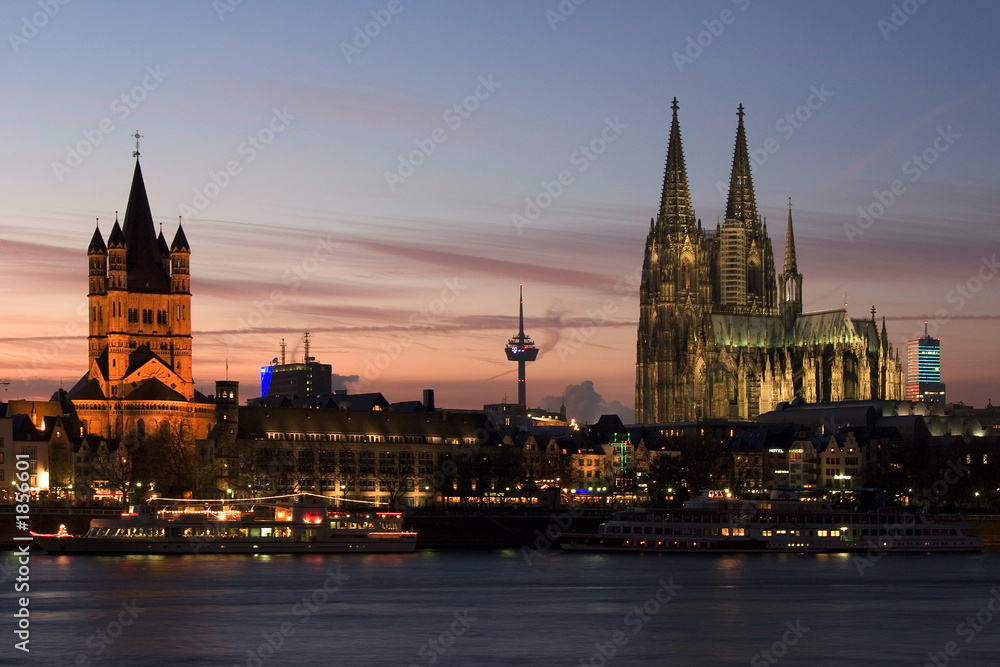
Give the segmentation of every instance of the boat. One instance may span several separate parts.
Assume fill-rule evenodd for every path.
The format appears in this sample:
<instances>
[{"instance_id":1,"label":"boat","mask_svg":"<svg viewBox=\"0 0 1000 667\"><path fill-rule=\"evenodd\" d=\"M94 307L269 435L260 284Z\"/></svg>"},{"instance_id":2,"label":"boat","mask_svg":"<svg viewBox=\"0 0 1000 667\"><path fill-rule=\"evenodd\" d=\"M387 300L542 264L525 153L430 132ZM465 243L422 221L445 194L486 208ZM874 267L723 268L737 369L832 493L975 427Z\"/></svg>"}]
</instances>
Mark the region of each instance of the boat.
<instances>
[{"instance_id":1,"label":"boat","mask_svg":"<svg viewBox=\"0 0 1000 667\"><path fill-rule=\"evenodd\" d=\"M287 502L259 502L252 499L223 501L189 501L173 504L132 506L119 517L93 519L85 536L71 536L62 525L56 534L31 533L35 545L51 553L132 554L283 554L306 553L391 553L414 552L416 544L416 533L402 530L402 514L375 509L347 510L319 504Z\"/></svg>"},{"instance_id":2,"label":"boat","mask_svg":"<svg viewBox=\"0 0 1000 667\"><path fill-rule=\"evenodd\" d=\"M687 501L678 509L634 508L617 512L594 533L565 533L558 541L564 551L723 553L771 552L776 553L927 552L979 552L985 547L982 539L967 532L971 527L956 517L937 516L891 508L865 511L836 509L830 503L802 500L787 491L773 492L768 500L741 500L710 494Z\"/></svg>"}]
</instances>

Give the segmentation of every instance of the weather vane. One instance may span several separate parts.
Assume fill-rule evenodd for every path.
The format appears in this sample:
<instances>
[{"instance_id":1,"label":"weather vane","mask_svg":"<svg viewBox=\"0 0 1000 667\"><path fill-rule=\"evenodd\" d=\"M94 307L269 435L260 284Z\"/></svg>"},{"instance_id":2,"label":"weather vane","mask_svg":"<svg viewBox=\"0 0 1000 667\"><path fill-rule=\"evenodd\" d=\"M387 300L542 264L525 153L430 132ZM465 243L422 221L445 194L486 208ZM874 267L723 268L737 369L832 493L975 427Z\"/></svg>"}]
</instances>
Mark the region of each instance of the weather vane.
<instances>
[{"instance_id":1,"label":"weather vane","mask_svg":"<svg viewBox=\"0 0 1000 667\"><path fill-rule=\"evenodd\" d=\"M140 157L139 146L139 139L143 137L137 129L135 135L131 135L136 139L136 149L133 153L133 157Z\"/></svg>"}]
</instances>

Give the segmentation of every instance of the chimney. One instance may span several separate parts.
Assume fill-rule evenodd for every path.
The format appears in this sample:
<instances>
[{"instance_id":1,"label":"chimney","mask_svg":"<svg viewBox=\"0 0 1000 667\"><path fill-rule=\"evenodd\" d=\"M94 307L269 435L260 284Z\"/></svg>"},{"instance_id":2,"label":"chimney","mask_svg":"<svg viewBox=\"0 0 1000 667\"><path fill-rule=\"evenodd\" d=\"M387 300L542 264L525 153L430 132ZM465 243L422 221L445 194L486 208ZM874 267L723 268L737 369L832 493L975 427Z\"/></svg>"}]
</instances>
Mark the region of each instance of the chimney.
<instances>
[{"instance_id":1,"label":"chimney","mask_svg":"<svg viewBox=\"0 0 1000 667\"><path fill-rule=\"evenodd\" d=\"M428 411L435 411L434 398L434 389L424 389L423 392L423 402L424 408Z\"/></svg>"}]
</instances>

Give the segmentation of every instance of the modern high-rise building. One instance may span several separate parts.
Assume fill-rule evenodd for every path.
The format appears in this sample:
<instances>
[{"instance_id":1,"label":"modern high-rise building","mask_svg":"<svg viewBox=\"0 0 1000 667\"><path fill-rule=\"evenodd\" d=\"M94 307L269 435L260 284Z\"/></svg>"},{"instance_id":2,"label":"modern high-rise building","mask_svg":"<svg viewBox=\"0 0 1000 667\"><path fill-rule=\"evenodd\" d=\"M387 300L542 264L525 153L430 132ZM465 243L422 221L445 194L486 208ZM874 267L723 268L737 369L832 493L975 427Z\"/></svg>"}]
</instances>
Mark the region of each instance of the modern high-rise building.
<instances>
[{"instance_id":1,"label":"modern high-rise building","mask_svg":"<svg viewBox=\"0 0 1000 667\"><path fill-rule=\"evenodd\" d=\"M708 418L751 419L799 396L810 402L903 398L901 362L889 342L884 320L879 328L873 306L871 318L852 318L845 308L803 314L803 277L798 270L789 200L783 271L778 275L768 228L756 205L742 104L739 111L729 191L724 213L714 229L704 228L694 212L689 189L675 98L659 212L650 222L641 281L636 374L636 414L639 423L698 420Z\"/></svg>"},{"instance_id":2,"label":"modern high-rise building","mask_svg":"<svg viewBox=\"0 0 1000 667\"><path fill-rule=\"evenodd\" d=\"M332 394L332 365L318 363L310 353L310 342L309 335L307 331L303 337L304 347L304 357L302 362L285 363L285 344L283 339L281 345L282 349L280 362L276 357L269 365L262 366L260 370L260 387L261 397L314 398Z\"/></svg>"},{"instance_id":3,"label":"modern high-rise building","mask_svg":"<svg viewBox=\"0 0 1000 667\"><path fill-rule=\"evenodd\" d=\"M941 382L940 353L940 340L929 336L927 332L927 323L925 323L925 336L908 342L908 352L905 397L907 401L922 401L945 405L945 384Z\"/></svg>"}]
</instances>

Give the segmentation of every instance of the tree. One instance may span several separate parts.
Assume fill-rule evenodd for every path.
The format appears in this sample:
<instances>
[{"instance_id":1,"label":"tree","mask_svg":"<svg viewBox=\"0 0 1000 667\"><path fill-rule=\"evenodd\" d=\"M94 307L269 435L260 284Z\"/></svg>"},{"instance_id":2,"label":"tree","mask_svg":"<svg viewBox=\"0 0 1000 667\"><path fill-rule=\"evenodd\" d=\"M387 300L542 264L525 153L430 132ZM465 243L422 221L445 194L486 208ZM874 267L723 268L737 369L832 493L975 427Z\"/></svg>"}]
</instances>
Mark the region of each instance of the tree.
<instances>
[{"instance_id":1,"label":"tree","mask_svg":"<svg viewBox=\"0 0 1000 667\"><path fill-rule=\"evenodd\" d=\"M149 488L154 488L162 496L181 496L194 490L197 483L198 464L195 449L193 431L185 421L177 419L161 421L155 431L147 434L144 440L139 440L132 451L137 481Z\"/></svg>"}]
</instances>

